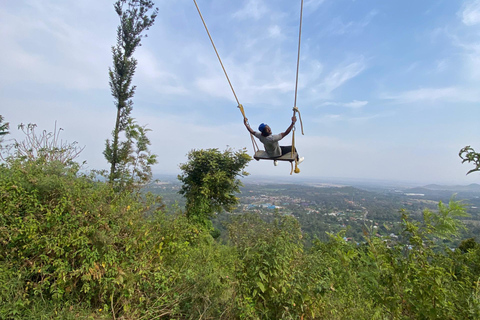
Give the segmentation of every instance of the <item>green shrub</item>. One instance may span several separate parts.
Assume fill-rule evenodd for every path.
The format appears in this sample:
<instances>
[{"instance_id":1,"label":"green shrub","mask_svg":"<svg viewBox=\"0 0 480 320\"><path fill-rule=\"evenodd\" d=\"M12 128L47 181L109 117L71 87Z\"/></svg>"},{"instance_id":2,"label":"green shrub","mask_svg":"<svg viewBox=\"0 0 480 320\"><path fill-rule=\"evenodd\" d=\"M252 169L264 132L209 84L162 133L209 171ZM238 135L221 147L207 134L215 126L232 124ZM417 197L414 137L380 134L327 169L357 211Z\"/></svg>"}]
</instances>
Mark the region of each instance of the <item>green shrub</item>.
<instances>
[{"instance_id":1,"label":"green shrub","mask_svg":"<svg viewBox=\"0 0 480 320\"><path fill-rule=\"evenodd\" d=\"M265 222L255 215L241 215L229 227L230 237L240 257L235 266L235 272L238 283L237 302L241 318L264 319L290 319L299 318L305 311L304 297L302 287L299 281L299 274L303 250L302 235L298 222L295 218L286 216L277 216L272 223Z\"/></svg>"},{"instance_id":2,"label":"green shrub","mask_svg":"<svg viewBox=\"0 0 480 320\"><path fill-rule=\"evenodd\" d=\"M111 304L112 299L129 298L136 289L135 279L125 271L142 262L135 259L139 251L144 249L139 241L145 228L144 216L152 203L144 203L139 194L125 193L114 193L110 185L96 181L90 176L79 174L77 166L67 166L57 162L44 162L41 158L34 161L13 161L0 167L0 220L2 227L0 233L0 262L16 270L24 284L25 296L40 296L44 299L64 302L70 304L77 302L85 302L95 308Z\"/></svg>"}]
</instances>

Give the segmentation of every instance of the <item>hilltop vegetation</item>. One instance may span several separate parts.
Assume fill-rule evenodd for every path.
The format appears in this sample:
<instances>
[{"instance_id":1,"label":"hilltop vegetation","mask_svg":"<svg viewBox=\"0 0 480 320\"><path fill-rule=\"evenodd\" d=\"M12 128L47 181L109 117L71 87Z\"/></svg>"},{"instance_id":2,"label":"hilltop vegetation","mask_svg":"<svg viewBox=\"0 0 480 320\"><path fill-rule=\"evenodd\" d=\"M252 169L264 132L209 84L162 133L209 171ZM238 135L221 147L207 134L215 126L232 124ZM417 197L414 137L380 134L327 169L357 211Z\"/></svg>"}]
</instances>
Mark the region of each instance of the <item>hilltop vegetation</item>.
<instances>
[{"instance_id":1,"label":"hilltop vegetation","mask_svg":"<svg viewBox=\"0 0 480 320\"><path fill-rule=\"evenodd\" d=\"M184 168L195 168L207 154L211 167L200 166L202 173L189 180L190 171L186 171L181 181L200 191L191 200L188 213L180 209L167 208L158 197L142 192L134 186L120 191L114 184L97 180L95 174L83 173L73 159L62 161L48 156L63 151L53 148L29 158L13 152L0 167L0 319L341 319L478 319L480 315L480 247L474 239L466 239L454 250L444 247L443 241L459 236L463 226L459 219L466 215L466 208L458 202L440 203L436 210L424 210L420 220L413 220L407 211L401 212L400 223L401 242L375 236L375 230L365 229L360 244L344 241L345 231L333 233L324 241L313 241L306 247L304 233L296 217L276 214L266 221L254 213L236 214L227 227L227 243L214 239L218 236L206 220L213 211L231 207L238 199L230 196L239 186L235 176L247 174L242 171L248 160L242 152L235 153L206 150L200 152L201 158L192 156Z\"/></svg>"},{"instance_id":2,"label":"hilltop vegetation","mask_svg":"<svg viewBox=\"0 0 480 320\"><path fill-rule=\"evenodd\" d=\"M180 183L181 205L166 206L161 198L145 189L152 176L151 166L157 163L157 156L150 151L149 129L137 123L131 115L136 87L132 81L138 63L133 54L147 31L154 23L158 12L151 0L116 0L114 6L119 19L116 43L112 48L113 65L109 70L109 82L116 110L115 126L102 154L110 165L109 172L84 172L76 159L83 149L58 139L58 132L35 134L35 125L19 125L26 135L25 140L2 146L10 126L0 117L0 313L0 319L133 319L303 319L480 319L480 246L474 238L462 239L467 208L459 201L438 202L435 207L425 201L389 202L379 195L373 202L369 193L351 188L333 189L320 194L309 188L271 185L267 193L289 192L291 198L282 200L287 211L276 209L265 218L258 209L239 210L250 204L237 197L242 185L240 178L249 174L244 170L251 158L244 151L192 150L181 168ZM480 171L480 155L467 146L459 154L465 162L474 162L477 167L469 172ZM224 211L235 212L221 225L212 223L212 219L225 217ZM379 228L374 219L397 234L395 238ZM318 223L317 214L325 214L331 223ZM390 223L392 210L396 211L394 223ZM299 204L288 199L302 199Z\"/></svg>"}]
</instances>

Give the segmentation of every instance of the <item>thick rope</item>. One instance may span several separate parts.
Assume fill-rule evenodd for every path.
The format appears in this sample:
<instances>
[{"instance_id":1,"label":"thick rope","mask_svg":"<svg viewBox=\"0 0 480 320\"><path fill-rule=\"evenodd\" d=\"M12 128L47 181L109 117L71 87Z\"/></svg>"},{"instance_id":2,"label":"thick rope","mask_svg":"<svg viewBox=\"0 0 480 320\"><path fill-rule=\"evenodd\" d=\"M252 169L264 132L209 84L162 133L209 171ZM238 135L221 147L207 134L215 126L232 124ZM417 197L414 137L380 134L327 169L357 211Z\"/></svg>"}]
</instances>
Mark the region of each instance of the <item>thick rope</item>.
<instances>
[{"instance_id":1,"label":"thick rope","mask_svg":"<svg viewBox=\"0 0 480 320\"><path fill-rule=\"evenodd\" d=\"M242 105L241 105L230 80L221 59L217 49L212 38L207 26L196 0L193 0L203 24L211 42L224 73L229 84L233 94L237 102L238 107L243 115L244 119L246 119L245 113ZM259 149L257 144L252 134L250 134L254 151L255 154Z\"/></svg>"},{"instance_id":2,"label":"thick rope","mask_svg":"<svg viewBox=\"0 0 480 320\"><path fill-rule=\"evenodd\" d=\"M207 26L199 8L198 4L197 4L196 0L193 0L205 28L209 37L218 59L221 65L228 82L234 95L238 105L240 105L239 101L226 71L223 64L219 54L214 43Z\"/></svg>"},{"instance_id":3,"label":"thick rope","mask_svg":"<svg viewBox=\"0 0 480 320\"><path fill-rule=\"evenodd\" d=\"M304 134L303 129L303 124L300 112L297 106L298 79L299 75L299 65L300 59L301 39L302 30L303 10L303 5L304 1L302 0L301 1L300 17L299 30L298 49L297 58L296 79L294 100L293 115L294 117L298 112L301 126L302 135ZM295 131L296 129L294 125L292 132L292 147L291 154L294 155L295 147ZM298 167L298 154L296 154L295 161L295 169L293 169L293 163L292 163L292 168L291 172L300 173L300 169Z\"/></svg>"},{"instance_id":4,"label":"thick rope","mask_svg":"<svg viewBox=\"0 0 480 320\"><path fill-rule=\"evenodd\" d=\"M301 38L302 30L303 10L303 0L301 0L300 20L299 27L299 33L298 48L297 61L296 80L295 89L294 108L298 107L297 106L297 93L298 87L299 67L300 58Z\"/></svg>"},{"instance_id":5,"label":"thick rope","mask_svg":"<svg viewBox=\"0 0 480 320\"><path fill-rule=\"evenodd\" d=\"M254 151L254 155L258 150L259 152L259 148L255 139L253 135L253 134L250 133L250 136L252 143ZM246 118L245 114L244 109L242 104L239 104L238 107L240 110L245 120ZM247 120L247 124L249 125L248 120Z\"/></svg>"}]
</instances>

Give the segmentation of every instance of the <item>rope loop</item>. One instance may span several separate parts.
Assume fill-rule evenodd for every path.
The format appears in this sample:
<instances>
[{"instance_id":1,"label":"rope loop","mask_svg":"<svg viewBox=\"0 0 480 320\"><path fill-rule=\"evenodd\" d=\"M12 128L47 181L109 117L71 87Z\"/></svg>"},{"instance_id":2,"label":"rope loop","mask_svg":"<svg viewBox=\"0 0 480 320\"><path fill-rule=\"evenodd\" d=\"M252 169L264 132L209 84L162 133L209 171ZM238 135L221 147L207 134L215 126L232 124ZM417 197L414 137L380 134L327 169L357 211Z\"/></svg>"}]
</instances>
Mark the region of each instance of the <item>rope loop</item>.
<instances>
[{"instance_id":1,"label":"rope loop","mask_svg":"<svg viewBox=\"0 0 480 320\"><path fill-rule=\"evenodd\" d=\"M303 136L304 135L303 126L303 124L300 111L298 108L299 107L294 106L296 107L293 107L293 114L295 117L296 113L298 113L301 126L301 130ZM294 129L295 131L295 126Z\"/></svg>"}]
</instances>

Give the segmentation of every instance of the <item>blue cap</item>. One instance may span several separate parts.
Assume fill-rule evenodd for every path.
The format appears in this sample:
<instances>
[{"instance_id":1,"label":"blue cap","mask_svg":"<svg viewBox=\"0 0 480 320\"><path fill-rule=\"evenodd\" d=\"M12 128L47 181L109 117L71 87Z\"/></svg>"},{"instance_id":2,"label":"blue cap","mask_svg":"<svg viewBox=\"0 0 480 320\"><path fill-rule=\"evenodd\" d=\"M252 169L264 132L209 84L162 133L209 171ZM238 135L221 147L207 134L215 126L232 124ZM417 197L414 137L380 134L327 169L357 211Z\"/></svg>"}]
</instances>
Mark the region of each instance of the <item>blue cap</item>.
<instances>
[{"instance_id":1,"label":"blue cap","mask_svg":"<svg viewBox=\"0 0 480 320\"><path fill-rule=\"evenodd\" d=\"M265 128L267 125L263 123L262 122L259 126L259 128L258 128L260 132L262 132L266 129Z\"/></svg>"}]
</instances>

